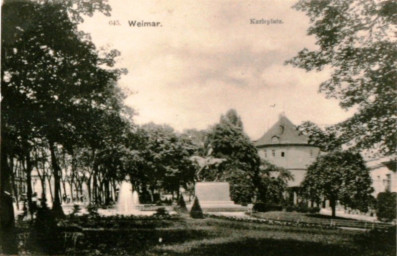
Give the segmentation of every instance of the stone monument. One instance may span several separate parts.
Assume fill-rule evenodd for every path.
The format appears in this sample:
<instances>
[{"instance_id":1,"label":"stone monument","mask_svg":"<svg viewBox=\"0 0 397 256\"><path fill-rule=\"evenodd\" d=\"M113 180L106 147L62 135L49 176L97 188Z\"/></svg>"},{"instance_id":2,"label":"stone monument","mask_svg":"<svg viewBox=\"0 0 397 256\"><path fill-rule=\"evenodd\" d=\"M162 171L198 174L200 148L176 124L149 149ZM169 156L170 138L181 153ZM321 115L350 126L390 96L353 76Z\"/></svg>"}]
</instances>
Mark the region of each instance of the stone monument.
<instances>
[{"instance_id":1,"label":"stone monument","mask_svg":"<svg viewBox=\"0 0 397 256\"><path fill-rule=\"evenodd\" d=\"M230 186L228 182L197 182L195 185L195 195L199 200L201 208L205 212L225 212L246 211L248 207L244 207L233 202L230 197Z\"/></svg>"}]
</instances>

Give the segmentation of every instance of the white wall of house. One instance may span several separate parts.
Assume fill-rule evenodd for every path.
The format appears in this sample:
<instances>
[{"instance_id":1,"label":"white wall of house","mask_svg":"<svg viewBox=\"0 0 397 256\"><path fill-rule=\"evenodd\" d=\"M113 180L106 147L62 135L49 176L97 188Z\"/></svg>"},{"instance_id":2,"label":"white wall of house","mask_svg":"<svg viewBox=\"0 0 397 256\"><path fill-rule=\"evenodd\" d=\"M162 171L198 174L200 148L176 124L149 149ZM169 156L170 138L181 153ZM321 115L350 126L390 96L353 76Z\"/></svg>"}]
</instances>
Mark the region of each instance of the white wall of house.
<instances>
[{"instance_id":1,"label":"white wall of house","mask_svg":"<svg viewBox=\"0 0 397 256\"><path fill-rule=\"evenodd\" d=\"M258 148L258 152L261 158L279 167L289 170L294 177L294 181L289 181L288 187L300 186L306 174L308 166L310 166L316 159L320 152L319 148L314 146L308 145L270 145L260 148Z\"/></svg>"},{"instance_id":2,"label":"white wall of house","mask_svg":"<svg viewBox=\"0 0 397 256\"><path fill-rule=\"evenodd\" d=\"M367 161L367 166L369 167L374 189L373 196L376 196L375 197L381 192L389 191L393 192L397 192L397 173L394 171L389 169L384 163L390 160L387 158L381 158L379 159L378 159Z\"/></svg>"}]
</instances>

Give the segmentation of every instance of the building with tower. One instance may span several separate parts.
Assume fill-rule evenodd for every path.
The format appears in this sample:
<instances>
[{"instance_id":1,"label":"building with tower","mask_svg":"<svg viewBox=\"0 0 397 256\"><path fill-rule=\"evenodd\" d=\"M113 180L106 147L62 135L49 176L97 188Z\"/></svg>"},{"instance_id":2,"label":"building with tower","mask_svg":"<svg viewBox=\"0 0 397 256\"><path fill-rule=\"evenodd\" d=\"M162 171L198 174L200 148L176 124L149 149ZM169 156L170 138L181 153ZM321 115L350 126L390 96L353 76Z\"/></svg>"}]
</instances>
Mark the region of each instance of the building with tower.
<instances>
[{"instance_id":1,"label":"building with tower","mask_svg":"<svg viewBox=\"0 0 397 256\"><path fill-rule=\"evenodd\" d=\"M308 166L314 162L320 153L319 147L309 144L309 140L307 136L300 134L296 127L285 115L281 114L278 121L260 138L253 143L255 145L261 158L279 167L289 170L295 180L290 181L288 185L291 195L290 197L294 204L296 204L298 200L299 189L307 171Z\"/></svg>"}]
</instances>

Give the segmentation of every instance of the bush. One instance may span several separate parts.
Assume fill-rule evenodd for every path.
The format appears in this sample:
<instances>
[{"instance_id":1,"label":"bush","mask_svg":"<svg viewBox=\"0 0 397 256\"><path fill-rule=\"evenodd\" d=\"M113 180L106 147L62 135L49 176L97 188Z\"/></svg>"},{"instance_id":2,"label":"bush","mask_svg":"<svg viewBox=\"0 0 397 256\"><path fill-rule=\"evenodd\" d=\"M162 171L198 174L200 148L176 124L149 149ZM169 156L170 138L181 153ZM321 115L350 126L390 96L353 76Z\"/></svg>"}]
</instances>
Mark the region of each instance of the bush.
<instances>
[{"instance_id":1,"label":"bush","mask_svg":"<svg viewBox=\"0 0 397 256\"><path fill-rule=\"evenodd\" d=\"M33 251L38 252L45 254L60 254L64 251L63 244L62 235L60 230L57 225L56 219L54 213L45 205L39 208L37 212L37 216L35 221L32 227L28 243L28 247Z\"/></svg>"},{"instance_id":2,"label":"bush","mask_svg":"<svg viewBox=\"0 0 397 256\"><path fill-rule=\"evenodd\" d=\"M383 252L375 255L396 255L396 226L392 226L385 229L374 229L368 232L355 236L355 242L362 248L368 251L375 251L375 250Z\"/></svg>"},{"instance_id":3,"label":"bush","mask_svg":"<svg viewBox=\"0 0 397 256\"><path fill-rule=\"evenodd\" d=\"M310 207L309 209L309 213L316 214L314 213L319 213L320 211L320 207Z\"/></svg>"},{"instance_id":4,"label":"bush","mask_svg":"<svg viewBox=\"0 0 397 256\"><path fill-rule=\"evenodd\" d=\"M396 218L396 207L397 193L395 192L383 192L378 194L377 199L377 218L382 221L391 221Z\"/></svg>"},{"instance_id":5,"label":"bush","mask_svg":"<svg viewBox=\"0 0 397 256\"><path fill-rule=\"evenodd\" d=\"M81 207L79 205L75 204L74 206L73 204L73 210L71 214L71 216L72 218L76 216L81 210Z\"/></svg>"},{"instance_id":6,"label":"bush","mask_svg":"<svg viewBox=\"0 0 397 256\"><path fill-rule=\"evenodd\" d=\"M255 211L259 212L276 211L280 211L282 210L282 206L277 204L267 204L262 202L258 202L254 204L253 209Z\"/></svg>"},{"instance_id":7,"label":"bush","mask_svg":"<svg viewBox=\"0 0 397 256\"><path fill-rule=\"evenodd\" d=\"M159 217L168 217L169 215L168 211L163 207L161 207L157 209L155 214L154 215L154 216Z\"/></svg>"},{"instance_id":8,"label":"bush","mask_svg":"<svg viewBox=\"0 0 397 256\"><path fill-rule=\"evenodd\" d=\"M192 207L192 208L190 212L190 216L193 218L204 218L204 217L201 207L199 203L199 201L197 197L196 196Z\"/></svg>"},{"instance_id":9,"label":"bush","mask_svg":"<svg viewBox=\"0 0 397 256\"><path fill-rule=\"evenodd\" d=\"M187 212L187 209L186 204L184 200L182 195L180 195L178 201L177 205L178 207L177 209L182 212Z\"/></svg>"},{"instance_id":10,"label":"bush","mask_svg":"<svg viewBox=\"0 0 397 256\"><path fill-rule=\"evenodd\" d=\"M297 213L298 212L305 213L309 212L309 207L307 205L303 204L299 204L296 208Z\"/></svg>"},{"instance_id":11,"label":"bush","mask_svg":"<svg viewBox=\"0 0 397 256\"><path fill-rule=\"evenodd\" d=\"M291 205L287 205L289 206L286 206L285 210L288 212L292 212L296 210L297 209L293 206Z\"/></svg>"},{"instance_id":12,"label":"bush","mask_svg":"<svg viewBox=\"0 0 397 256\"><path fill-rule=\"evenodd\" d=\"M285 211L290 212L310 213L313 214L321 212L319 207L309 207L307 203L303 202L301 202L296 205L288 205L284 207Z\"/></svg>"},{"instance_id":13,"label":"bush","mask_svg":"<svg viewBox=\"0 0 397 256\"><path fill-rule=\"evenodd\" d=\"M95 218L99 217L98 211L98 207L95 205L91 204L87 206L87 210L89 214L89 216Z\"/></svg>"}]
</instances>

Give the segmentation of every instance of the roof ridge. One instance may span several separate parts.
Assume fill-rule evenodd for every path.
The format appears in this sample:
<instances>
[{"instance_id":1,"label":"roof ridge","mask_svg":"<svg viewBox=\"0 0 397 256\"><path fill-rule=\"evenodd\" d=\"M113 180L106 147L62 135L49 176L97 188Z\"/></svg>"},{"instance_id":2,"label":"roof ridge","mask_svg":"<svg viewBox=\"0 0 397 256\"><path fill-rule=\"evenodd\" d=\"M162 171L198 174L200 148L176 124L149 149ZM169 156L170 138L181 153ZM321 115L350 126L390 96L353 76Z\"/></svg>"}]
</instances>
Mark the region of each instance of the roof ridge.
<instances>
[{"instance_id":1,"label":"roof ridge","mask_svg":"<svg viewBox=\"0 0 397 256\"><path fill-rule=\"evenodd\" d=\"M255 141L255 145L258 146L273 144L308 144L308 137L302 134L300 134L296 127L285 115L281 114L277 122L261 137Z\"/></svg>"}]
</instances>

